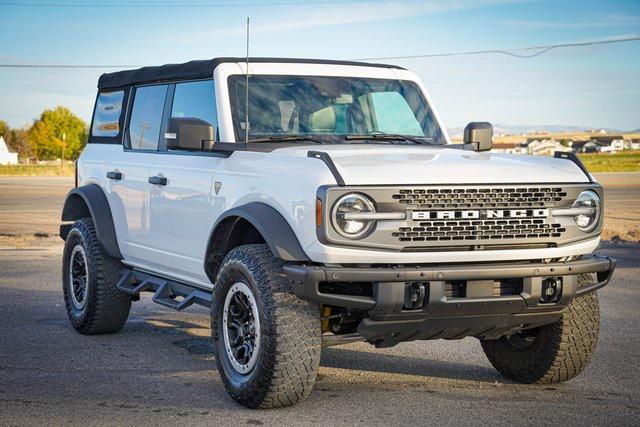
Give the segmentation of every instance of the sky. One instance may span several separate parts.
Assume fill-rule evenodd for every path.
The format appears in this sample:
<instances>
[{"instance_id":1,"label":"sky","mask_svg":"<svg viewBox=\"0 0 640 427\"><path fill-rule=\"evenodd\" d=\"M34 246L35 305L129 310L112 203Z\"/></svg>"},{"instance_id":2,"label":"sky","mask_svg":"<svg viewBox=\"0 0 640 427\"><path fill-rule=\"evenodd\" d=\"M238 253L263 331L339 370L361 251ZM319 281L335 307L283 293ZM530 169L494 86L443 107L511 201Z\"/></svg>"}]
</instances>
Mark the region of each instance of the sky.
<instances>
[{"instance_id":1,"label":"sky","mask_svg":"<svg viewBox=\"0 0 640 427\"><path fill-rule=\"evenodd\" d=\"M640 0L601 1L454 0L185 0L112 0L0 0L0 64L23 64L156 65L223 56L245 56L245 17L251 17L251 56L357 59L500 49L640 36ZM488 121L499 124L524 125L568 125L626 130L640 129L640 41L615 44L557 49L529 59L497 54L386 60L416 72L423 80L447 127L462 127L470 121ZM63 104L86 121L90 120L99 75L119 68L89 69L44 69L0 68L0 118L14 127L28 126L44 109Z\"/></svg>"}]
</instances>

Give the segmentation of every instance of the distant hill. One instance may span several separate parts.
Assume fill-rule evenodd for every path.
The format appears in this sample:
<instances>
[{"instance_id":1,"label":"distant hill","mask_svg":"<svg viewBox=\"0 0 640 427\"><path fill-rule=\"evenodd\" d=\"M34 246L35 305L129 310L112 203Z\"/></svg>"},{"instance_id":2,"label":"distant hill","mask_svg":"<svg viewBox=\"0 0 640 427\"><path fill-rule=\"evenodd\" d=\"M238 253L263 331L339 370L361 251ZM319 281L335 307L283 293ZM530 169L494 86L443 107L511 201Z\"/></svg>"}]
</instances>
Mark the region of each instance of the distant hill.
<instances>
[{"instance_id":1,"label":"distant hill","mask_svg":"<svg viewBox=\"0 0 640 427\"><path fill-rule=\"evenodd\" d=\"M590 130L596 129L598 130L603 129L609 133L620 133L624 132L618 129L581 126L555 125L515 125L498 123L494 123L494 134L517 135L541 133L563 133L586 132ZM465 128L456 127L454 128L449 128L449 134L455 138L456 136L461 137ZM640 132L640 129L636 130L623 133L636 133Z\"/></svg>"}]
</instances>

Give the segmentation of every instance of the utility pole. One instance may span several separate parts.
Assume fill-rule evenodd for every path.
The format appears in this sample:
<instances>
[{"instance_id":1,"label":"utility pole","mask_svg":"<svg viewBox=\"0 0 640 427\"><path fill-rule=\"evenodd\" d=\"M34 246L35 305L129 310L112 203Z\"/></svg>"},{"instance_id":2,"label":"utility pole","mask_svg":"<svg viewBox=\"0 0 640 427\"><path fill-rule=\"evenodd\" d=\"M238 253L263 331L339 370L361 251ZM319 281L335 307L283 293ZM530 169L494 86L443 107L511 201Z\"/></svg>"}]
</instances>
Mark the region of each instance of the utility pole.
<instances>
[{"instance_id":1,"label":"utility pole","mask_svg":"<svg viewBox=\"0 0 640 427\"><path fill-rule=\"evenodd\" d=\"M62 135L62 139L63 145L62 143L61 161L61 166L64 167L64 153L66 149L66 134L64 131Z\"/></svg>"}]
</instances>

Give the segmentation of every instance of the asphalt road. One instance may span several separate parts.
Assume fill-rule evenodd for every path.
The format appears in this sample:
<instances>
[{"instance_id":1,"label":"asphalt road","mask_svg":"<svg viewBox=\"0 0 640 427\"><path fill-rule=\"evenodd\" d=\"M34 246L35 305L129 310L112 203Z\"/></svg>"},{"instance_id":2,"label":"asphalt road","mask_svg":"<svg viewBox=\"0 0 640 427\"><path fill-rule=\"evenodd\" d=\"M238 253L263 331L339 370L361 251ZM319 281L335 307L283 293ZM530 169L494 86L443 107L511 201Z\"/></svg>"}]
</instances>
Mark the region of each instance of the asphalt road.
<instances>
[{"instance_id":1,"label":"asphalt road","mask_svg":"<svg viewBox=\"0 0 640 427\"><path fill-rule=\"evenodd\" d=\"M226 395L210 351L208 310L197 307L180 314L157 305L147 297L134 304L129 321L120 334L85 337L71 329L64 310L60 282L61 241L53 239L44 245L15 249L0 244L0 425L115 424L119 425L160 424L376 424L465 424L519 424L640 425L640 343L638 329L640 322L640 243L607 243L601 252L617 257L621 263L611 283L600 292L602 319L600 341L591 363L582 375L562 385L530 386L508 382L491 367L476 340L413 342L379 350L363 343L325 349L315 390L304 402L292 408L257 412L240 407ZM0 177L0 234L47 232L42 226L48 224L56 233L59 204L70 183L69 179L41 178L26 180L28 186ZM15 212L22 225L9 233L7 212ZM621 204L634 200L635 192L629 198L622 179Z\"/></svg>"},{"instance_id":2,"label":"asphalt road","mask_svg":"<svg viewBox=\"0 0 640 427\"><path fill-rule=\"evenodd\" d=\"M74 177L0 177L0 235L8 235L12 236L38 233L43 234L55 234L59 233L60 216L65 197L74 186Z\"/></svg>"}]
</instances>

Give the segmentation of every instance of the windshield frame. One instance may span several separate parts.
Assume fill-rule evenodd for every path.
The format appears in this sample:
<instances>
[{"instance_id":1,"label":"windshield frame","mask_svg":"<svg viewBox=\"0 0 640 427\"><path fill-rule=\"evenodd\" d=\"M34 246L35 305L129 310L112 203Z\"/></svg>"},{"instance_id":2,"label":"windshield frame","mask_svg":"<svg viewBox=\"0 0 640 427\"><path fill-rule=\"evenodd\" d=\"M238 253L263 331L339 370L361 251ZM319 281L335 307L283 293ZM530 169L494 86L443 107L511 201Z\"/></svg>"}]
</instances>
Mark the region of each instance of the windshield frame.
<instances>
[{"instance_id":1,"label":"windshield frame","mask_svg":"<svg viewBox=\"0 0 640 427\"><path fill-rule=\"evenodd\" d=\"M276 79L297 78L303 79L308 78L371 80L398 82L415 90L426 116L434 128L434 136L402 135L394 134L394 136L406 136L406 143L412 145L419 144L415 139L424 139L424 145L439 146L450 144L449 138L437 112L433 107L430 98L418 80L397 77L395 78L375 76L349 75L290 73L251 73L249 77L249 88L251 88L251 78L272 78ZM238 96L235 86L238 82L243 83L246 75L235 72L226 75L226 82L231 122L230 126L236 142L245 142L245 134L240 123L244 121L240 110L245 106L238 107L237 102L244 103L244 96ZM356 141L347 139L348 135L363 135L359 133L318 133L314 132L300 133L290 132L292 133L281 133L249 135L249 143L254 139L266 137L287 137L291 135L301 135L324 140L328 143L347 144L361 143L384 144L384 140L360 138ZM371 136L385 133L378 131L371 131ZM424 130L421 122L420 127ZM413 108L411 111L416 114Z\"/></svg>"}]
</instances>

